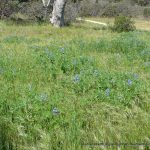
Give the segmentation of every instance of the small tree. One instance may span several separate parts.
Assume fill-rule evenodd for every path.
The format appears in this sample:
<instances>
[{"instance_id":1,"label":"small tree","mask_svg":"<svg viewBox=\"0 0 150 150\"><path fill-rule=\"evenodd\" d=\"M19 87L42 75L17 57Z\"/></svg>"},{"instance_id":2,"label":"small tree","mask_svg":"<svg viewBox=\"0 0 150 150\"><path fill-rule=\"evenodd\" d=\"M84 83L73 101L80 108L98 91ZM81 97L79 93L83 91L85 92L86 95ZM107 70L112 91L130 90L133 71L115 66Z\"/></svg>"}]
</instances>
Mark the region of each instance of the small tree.
<instances>
[{"instance_id":1,"label":"small tree","mask_svg":"<svg viewBox=\"0 0 150 150\"><path fill-rule=\"evenodd\" d=\"M113 31L120 32L127 32L132 31L136 29L134 23L131 19L131 17L122 16L118 16L115 18L114 25L112 28Z\"/></svg>"}]
</instances>

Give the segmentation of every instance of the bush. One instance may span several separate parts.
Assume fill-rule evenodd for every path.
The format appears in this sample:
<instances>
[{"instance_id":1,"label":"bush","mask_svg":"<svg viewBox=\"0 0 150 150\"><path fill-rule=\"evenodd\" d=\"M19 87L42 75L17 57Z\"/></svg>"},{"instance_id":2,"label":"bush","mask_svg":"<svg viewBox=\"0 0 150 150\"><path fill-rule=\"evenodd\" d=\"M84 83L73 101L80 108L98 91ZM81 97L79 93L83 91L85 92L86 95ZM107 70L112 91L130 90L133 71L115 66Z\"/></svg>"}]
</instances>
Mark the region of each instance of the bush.
<instances>
[{"instance_id":1,"label":"bush","mask_svg":"<svg viewBox=\"0 0 150 150\"><path fill-rule=\"evenodd\" d=\"M34 1L32 2L24 3L20 3L20 5L18 7L20 8L19 12L25 16L29 17L28 18L28 20L40 23L44 21L45 14L45 10L42 3L39 1ZM45 18L46 21L48 21L48 19L49 18ZM49 14L49 9L51 8L48 8L48 12ZM48 15L46 16L48 17Z\"/></svg>"},{"instance_id":2,"label":"bush","mask_svg":"<svg viewBox=\"0 0 150 150\"><path fill-rule=\"evenodd\" d=\"M134 22L131 20L131 17L122 16L118 16L115 18L114 25L112 28L113 31L120 32L127 32L135 30Z\"/></svg>"},{"instance_id":3,"label":"bush","mask_svg":"<svg viewBox=\"0 0 150 150\"><path fill-rule=\"evenodd\" d=\"M71 23L72 22L76 20L78 13L78 5L75 3L67 2L65 10L65 17L64 15L65 19L65 25L70 25Z\"/></svg>"},{"instance_id":4,"label":"bush","mask_svg":"<svg viewBox=\"0 0 150 150\"><path fill-rule=\"evenodd\" d=\"M28 16L26 16L20 13L14 13L10 16L10 20L11 20L19 24L19 23L23 23L27 22L28 18L29 20Z\"/></svg>"},{"instance_id":5,"label":"bush","mask_svg":"<svg viewBox=\"0 0 150 150\"><path fill-rule=\"evenodd\" d=\"M111 17L116 16L118 12L117 11L117 7L114 5L108 5L105 9L103 13L103 16Z\"/></svg>"},{"instance_id":6,"label":"bush","mask_svg":"<svg viewBox=\"0 0 150 150\"><path fill-rule=\"evenodd\" d=\"M132 16L140 16L143 10L143 8L141 6L137 5L132 5L130 1L126 0L115 0L111 1L105 0L100 0L98 1L100 2L96 3L92 0L84 0L80 2L80 8L79 13L81 17L84 16L95 16L110 17L114 17L119 15Z\"/></svg>"},{"instance_id":7,"label":"bush","mask_svg":"<svg viewBox=\"0 0 150 150\"><path fill-rule=\"evenodd\" d=\"M18 11L18 9L16 1L13 1L9 0L11 1L4 0L2 1L0 1L0 19L4 19L9 17L13 12Z\"/></svg>"},{"instance_id":8,"label":"bush","mask_svg":"<svg viewBox=\"0 0 150 150\"><path fill-rule=\"evenodd\" d=\"M133 2L141 6L144 6L150 4L150 1L148 0L133 0L130 2L134 1Z\"/></svg>"},{"instance_id":9,"label":"bush","mask_svg":"<svg viewBox=\"0 0 150 150\"><path fill-rule=\"evenodd\" d=\"M80 5L80 9L79 14L82 18L83 15L84 17L87 16L114 16L115 13L116 15L115 9L112 5L112 3L110 3L107 1L101 1L98 3L94 3L94 1L88 0L85 0L81 1Z\"/></svg>"},{"instance_id":10,"label":"bush","mask_svg":"<svg viewBox=\"0 0 150 150\"><path fill-rule=\"evenodd\" d=\"M150 7L146 7L148 8L145 8L143 13L144 17L150 17Z\"/></svg>"}]
</instances>

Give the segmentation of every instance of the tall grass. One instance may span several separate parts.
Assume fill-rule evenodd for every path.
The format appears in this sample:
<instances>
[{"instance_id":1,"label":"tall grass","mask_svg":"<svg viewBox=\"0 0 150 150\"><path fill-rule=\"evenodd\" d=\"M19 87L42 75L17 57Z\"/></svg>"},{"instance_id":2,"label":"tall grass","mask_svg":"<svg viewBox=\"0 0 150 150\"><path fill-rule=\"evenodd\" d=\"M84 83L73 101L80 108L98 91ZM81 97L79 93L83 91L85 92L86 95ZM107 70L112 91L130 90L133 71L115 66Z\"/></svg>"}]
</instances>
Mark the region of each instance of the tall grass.
<instances>
[{"instance_id":1,"label":"tall grass","mask_svg":"<svg viewBox=\"0 0 150 150\"><path fill-rule=\"evenodd\" d=\"M78 25L61 29L57 29L53 28L48 25L11 26L1 23L0 26L2 29L0 35L0 101L0 149L4 150L13 149L21 150L42 149L48 150L53 149L91 149L96 148L83 144L98 143L150 143L150 113L149 109L150 105L149 71L150 65L150 32L138 31L118 34L110 32L106 30L96 30L92 28L77 28ZM128 149L137 149L137 147L128 147Z\"/></svg>"}]
</instances>

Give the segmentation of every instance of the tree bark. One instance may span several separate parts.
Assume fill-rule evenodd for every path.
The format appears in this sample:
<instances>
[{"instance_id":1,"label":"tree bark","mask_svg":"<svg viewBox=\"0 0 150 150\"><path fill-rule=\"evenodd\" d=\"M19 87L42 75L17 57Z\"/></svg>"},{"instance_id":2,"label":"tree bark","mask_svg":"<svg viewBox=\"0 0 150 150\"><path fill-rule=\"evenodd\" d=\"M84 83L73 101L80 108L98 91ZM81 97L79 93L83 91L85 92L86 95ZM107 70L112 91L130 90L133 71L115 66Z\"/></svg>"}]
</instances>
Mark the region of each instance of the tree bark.
<instances>
[{"instance_id":1,"label":"tree bark","mask_svg":"<svg viewBox=\"0 0 150 150\"><path fill-rule=\"evenodd\" d=\"M50 21L54 26L58 27L60 27L64 26L64 13L66 2L68 0L55 0L53 4L52 18L51 16Z\"/></svg>"}]
</instances>

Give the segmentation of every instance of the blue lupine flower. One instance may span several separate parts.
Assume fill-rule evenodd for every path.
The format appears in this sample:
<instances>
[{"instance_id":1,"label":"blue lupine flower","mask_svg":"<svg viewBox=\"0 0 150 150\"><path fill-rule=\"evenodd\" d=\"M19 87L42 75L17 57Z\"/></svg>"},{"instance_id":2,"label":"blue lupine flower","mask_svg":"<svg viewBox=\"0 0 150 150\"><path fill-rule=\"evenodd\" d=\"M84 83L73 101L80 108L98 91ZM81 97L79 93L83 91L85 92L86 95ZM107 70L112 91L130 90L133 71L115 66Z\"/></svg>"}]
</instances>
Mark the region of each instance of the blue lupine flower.
<instances>
[{"instance_id":1,"label":"blue lupine flower","mask_svg":"<svg viewBox=\"0 0 150 150\"><path fill-rule=\"evenodd\" d=\"M53 58L53 52L49 51L48 48L45 48L45 52L48 58L51 59Z\"/></svg>"},{"instance_id":2,"label":"blue lupine flower","mask_svg":"<svg viewBox=\"0 0 150 150\"><path fill-rule=\"evenodd\" d=\"M58 115L60 112L59 111L55 106L55 109L54 107L52 111L53 115Z\"/></svg>"},{"instance_id":3,"label":"blue lupine flower","mask_svg":"<svg viewBox=\"0 0 150 150\"><path fill-rule=\"evenodd\" d=\"M127 81L129 86L133 85L132 84L132 80L128 79L128 81Z\"/></svg>"},{"instance_id":4,"label":"blue lupine flower","mask_svg":"<svg viewBox=\"0 0 150 150\"><path fill-rule=\"evenodd\" d=\"M74 82L77 83L80 81L79 75L77 73L74 78Z\"/></svg>"},{"instance_id":5,"label":"blue lupine flower","mask_svg":"<svg viewBox=\"0 0 150 150\"><path fill-rule=\"evenodd\" d=\"M46 101L48 97L49 96L45 93L43 93L39 96L41 102L42 101Z\"/></svg>"},{"instance_id":6,"label":"blue lupine flower","mask_svg":"<svg viewBox=\"0 0 150 150\"><path fill-rule=\"evenodd\" d=\"M99 74L98 70L94 70L94 75L96 78Z\"/></svg>"},{"instance_id":7,"label":"blue lupine flower","mask_svg":"<svg viewBox=\"0 0 150 150\"><path fill-rule=\"evenodd\" d=\"M51 52L47 53L47 54L50 59L53 58L53 54L54 53Z\"/></svg>"},{"instance_id":8,"label":"blue lupine flower","mask_svg":"<svg viewBox=\"0 0 150 150\"><path fill-rule=\"evenodd\" d=\"M60 51L63 55L65 50L64 48L61 48Z\"/></svg>"},{"instance_id":9,"label":"blue lupine flower","mask_svg":"<svg viewBox=\"0 0 150 150\"><path fill-rule=\"evenodd\" d=\"M134 74L134 78L137 79L138 79L139 75L138 77L138 74Z\"/></svg>"},{"instance_id":10,"label":"blue lupine flower","mask_svg":"<svg viewBox=\"0 0 150 150\"><path fill-rule=\"evenodd\" d=\"M109 96L110 94L110 89L108 87L105 92L106 92L106 96Z\"/></svg>"}]
</instances>

